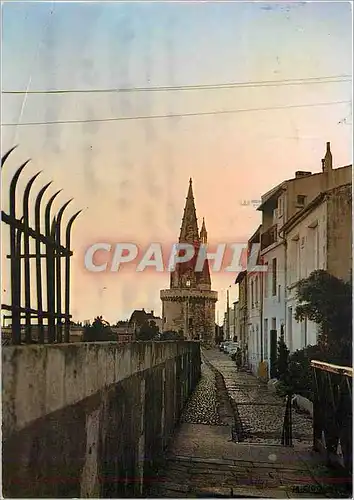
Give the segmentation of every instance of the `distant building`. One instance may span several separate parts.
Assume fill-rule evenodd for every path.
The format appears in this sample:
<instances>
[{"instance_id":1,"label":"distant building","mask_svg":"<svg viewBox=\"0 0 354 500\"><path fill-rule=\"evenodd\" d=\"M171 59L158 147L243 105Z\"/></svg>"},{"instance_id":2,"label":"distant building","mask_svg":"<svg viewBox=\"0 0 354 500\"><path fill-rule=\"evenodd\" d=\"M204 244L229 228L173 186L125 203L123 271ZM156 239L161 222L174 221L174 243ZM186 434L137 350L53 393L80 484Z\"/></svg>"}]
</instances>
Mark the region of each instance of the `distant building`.
<instances>
[{"instance_id":1,"label":"distant building","mask_svg":"<svg viewBox=\"0 0 354 500\"><path fill-rule=\"evenodd\" d=\"M128 322L130 321L119 321L116 326L112 326L111 329L113 333L117 335L117 342L123 344L132 342L135 340L135 336L134 327Z\"/></svg>"},{"instance_id":2,"label":"distant building","mask_svg":"<svg viewBox=\"0 0 354 500\"><path fill-rule=\"evenodd\" d=\"M234 332L234 313L233 308L229 307L225 312L224 315L223 326L223 330L225 334L225 340L233 340Z\"/></svg>"},{"instance_id":3,"label":"distant building","mask_svg":"<svg viewBox=\"0 0 354 500\"><path fill-rule=\"evenodd\" d=\"M240 331L239 312L239 301L235 301L233 304L233 308L234 312L233 317L234 315L234 334L236 341L240 342Z\"/></svg>"},{"instance_id":4,"label":"distant building","mask_svg":"<svg viewBox=\"0 0 354 500\"><path fill-rule=\"evenodd\" d=\"M248 361L248 353L247 355L248 347L248 308L247 301L248 297L247 280L247 270L240 272L237 277L235 282L239 287L238 314L238 318L237 320L238 324L239 338L240 346L244 356L243 361L246 362Z\"/></svg>"},{"instance_id":5,"label":"distant building","mask_svg":"<svg viewBox=\"0 0 354 500\"><path fill-rule=\"evenodd\" d=\"M140 310L134 310L128 322L128 323L133 330L135 338L138 333L143 325L152 321L154 321L160 332L162 331L162 318L154 315L154 311L147 312L144 308Z\"/></svg>"}]
</instances>

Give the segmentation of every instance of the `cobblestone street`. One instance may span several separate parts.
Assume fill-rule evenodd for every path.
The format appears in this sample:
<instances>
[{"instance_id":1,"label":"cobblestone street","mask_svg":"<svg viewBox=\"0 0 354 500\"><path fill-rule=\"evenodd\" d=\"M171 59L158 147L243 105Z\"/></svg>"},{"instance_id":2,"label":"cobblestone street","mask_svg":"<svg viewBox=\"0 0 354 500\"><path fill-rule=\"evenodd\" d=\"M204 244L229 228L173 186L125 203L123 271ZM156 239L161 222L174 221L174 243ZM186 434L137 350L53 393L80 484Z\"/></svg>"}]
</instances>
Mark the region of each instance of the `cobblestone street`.
<instances>
[{"instance_id":1,"label":"cobblestone street","mask_svg":"<svg viewBox=\"0 0 354 500\"><path fill-rule=\"evenodd\" d=\"M255 376L245 372L238 372L234 362L225 354L216 350L205 351L204 355L213 365L223 375L228 393L232 399L236 402L239 415L242 423L243 429L245 435L244 442L253 442L264 443L272 445L281 444L281 438L285 409L285 401L275 394L269 391L265 383L259 382ZM295 446L299 446L310 447L312 442L312 421L311 417L293 410L292 417L293 440Z\"/></svg>"},{"instance_id":2,"label":"cobblestone street","mask_svg":"<svg viewBox=\"0 0 354 500\"><path fill-rule=\"evenodd\" d=\"M294 430L296 437L293 449L280 446L281 431L284 413L284 403L280 398L268 391L266 385L259 382L250 374L237 372L234 362L225 354L213 349L203 352L202 374L201 379L183 412L181 423L167 455L165 467L160 473L155 488L150 496L170 498L190 498L219 496L241 498L249 497L266 498L321 498L330 497L323 488L319 479L315 479L313 473L314 467L319 465L318 457L311 451L311 420L300 414L294 416ZM236 401L239 415L243 425L247 431L247 436L244 442L236 442L234 432L235 416L229 397ZM225 384L220 384L220 378L224 378Z\"/></svg>"},{"instance_id":3,"label":"cobblestone street","mask_svg":"<svg viewBox=\"0 0 354 500\"><path fill-rule=\"evenodd\" d=\"M215 375L211 369L203 361L201 368L201 378L193 394L189 400L183 412L181 419L182 424L183 423L218 425L227 425L227 423L222 421L218 411L217 395L215 379Z\"/></svg>"}]
</instances>

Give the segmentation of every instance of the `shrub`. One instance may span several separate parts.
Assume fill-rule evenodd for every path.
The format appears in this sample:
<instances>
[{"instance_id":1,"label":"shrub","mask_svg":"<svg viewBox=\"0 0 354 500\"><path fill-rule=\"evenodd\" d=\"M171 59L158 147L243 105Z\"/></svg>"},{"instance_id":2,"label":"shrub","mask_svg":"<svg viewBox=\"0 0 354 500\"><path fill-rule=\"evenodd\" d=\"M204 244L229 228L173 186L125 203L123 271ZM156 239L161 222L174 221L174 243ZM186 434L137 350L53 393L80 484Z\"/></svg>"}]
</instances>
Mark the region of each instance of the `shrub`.
<instances>
[{"instance_id":1,"label":"shrub","mask_svg":"<svg viewBox=\"0 0 354 500\"><path fill-rule=\"evenodd\" d=\"M117 337L112 331L109 324L104 320L101 315L95 318L95 319L92 325L85 326L83 333L83 341L86 342L117 341Z\"/></svg>"},{"instance_id":2,"label":"shrub","mask_svg":"<svg viewBox=\"0 0 354 500\"><path fill-rule=\"evenodd\" d=\"M293 393L301 395L313 401L312 384L312 375L311 360L330 361L330 355L321 345L312 345L300 350L298 350L289 356L288 371L288 375L287 382Z\"/></svg>"},{"instance_id":3,"label":"shrub","mask_svg":"<svg viewBox=\"0 0 354 500\"><path fill-rule=\"evenodd\" d=\"M279 339L277 345L277 349L276 372L277 379L286 378L288 370L289 350L286 345L284 338L284 335L282 334Z\"/></svg>"},{"instance_id":4,"label":"shrub","mask_svg":"<svg viewBox=\"0 0 354 500\"><path fill-rule=\"evenodd\" d=\"M320 331L320 337L319 342L332 353L331 360L332 363L347 364L351 365L352 361L352 284L339 279L323 270L316 270L310 274L308 278L299 281L297 288L297 299L300 304L296 307L295 318L300 321L306 318L318 324Z\"/></svg>"}]
</instances>

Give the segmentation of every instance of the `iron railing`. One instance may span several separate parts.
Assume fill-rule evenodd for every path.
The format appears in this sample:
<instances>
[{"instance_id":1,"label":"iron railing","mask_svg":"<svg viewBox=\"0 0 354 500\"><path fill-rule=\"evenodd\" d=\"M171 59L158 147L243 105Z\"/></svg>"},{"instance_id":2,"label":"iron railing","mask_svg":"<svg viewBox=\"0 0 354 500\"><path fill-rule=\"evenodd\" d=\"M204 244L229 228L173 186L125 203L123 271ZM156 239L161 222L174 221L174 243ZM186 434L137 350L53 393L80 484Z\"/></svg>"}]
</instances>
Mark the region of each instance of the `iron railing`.
<instances>
[{"instance_id":1,"label":"iron railing","mask_svg":"<svg viewBox=\"0 0 354 500\"><path fill-rule=\"evenodd\" d=\"M339 366L317 361L311 361L311 365L313 369L313 390L314 394L313 409L313 444L314 450L326 453L327 463L341 465L351 478L352 473L352 387L353 369L348 367Z\"/></svg>"},{"instance_id":2,"label":"iron railing","mask_svg":"<svg viewBox=\"0 0 354 500\"><path fill-rule=\"evenodd\" d=\"M286 399L286 403L285 412L282 431L281 442L282 446L293 447L292 422L292 398L293 396L291 392L288 392Z\"/></svg>"},{"instance_id":3,"label":"iron railing","mask_svg":"<svg viewBox=\"0 0 354 500\"><path fill-rule=\"evenodd\" d=\"M41 212L41 206L42 198L52 182L42 187L37 194L34 209L34 229L31 225L30 208L30 193L35 182L41 172L36 173L28 182L25 188L22 199L22 216L17 213L17 203L16 188L20 177L30 160L26 160L16 171L11 180L9 190L9 214L1 210L2 221L10 227L10 254L6 257L10 259L11 299L11 304L1 304L2 311L10 311L10 316L4 316L4 320L11 319L11 339L13 344L30 343L63 342L63 326L65 342L69 342L70 328L70 258L72 254L70 247L72 225L82 210L75 213L65 225L65 244L61 243L61 234L64 229L62 222L64 211L72 200L67 201L52 219L51 210L54 201L61 190L54 193L46 204L44 214L44 221ZM16 145L1 158L1 168L15 149ZM35 264L35 283L31 279L31 265ZM46 266L45 276L43 273L42 263L44 258ZM46 293L46 310L43 303L43 292ZM35 245L35 253L30 251L34 239ZM64 276L62 276L62 264L63 260L65 264ZM62 292L64 288L64 308L62 304ZM22 287L24 287L24 305L22 297ZM33 297L36 297L36 304L32 305ZM43 221L44 231L41 230Z\"/></svg>"}]
</instances>

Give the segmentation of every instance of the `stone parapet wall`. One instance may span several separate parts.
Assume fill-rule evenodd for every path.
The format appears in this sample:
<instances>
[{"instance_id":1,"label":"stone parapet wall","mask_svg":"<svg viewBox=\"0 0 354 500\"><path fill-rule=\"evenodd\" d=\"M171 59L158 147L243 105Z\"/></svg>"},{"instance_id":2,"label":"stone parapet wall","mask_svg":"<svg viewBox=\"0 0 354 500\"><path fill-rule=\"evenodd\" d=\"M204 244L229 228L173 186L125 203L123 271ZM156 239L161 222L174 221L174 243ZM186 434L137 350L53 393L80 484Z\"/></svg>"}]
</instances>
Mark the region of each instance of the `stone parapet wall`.
<instances>
[{"instance_id":1,"label":"stone parapet wall","mask_svg":"<svg viewBox=\"0 0 354 500\"><path fill-rule=\"evenodd\" d=\"M200 343L184 341L168 342L137 342L127 345L107 342L52 345L12 346L2 348L3 478L3 492L5 497L16 498L36 497L65 498L114 498L143 495L146 485L153 481L156 468L170 439L182 409L200 376Z\"/></svg>"}]
</instances>

